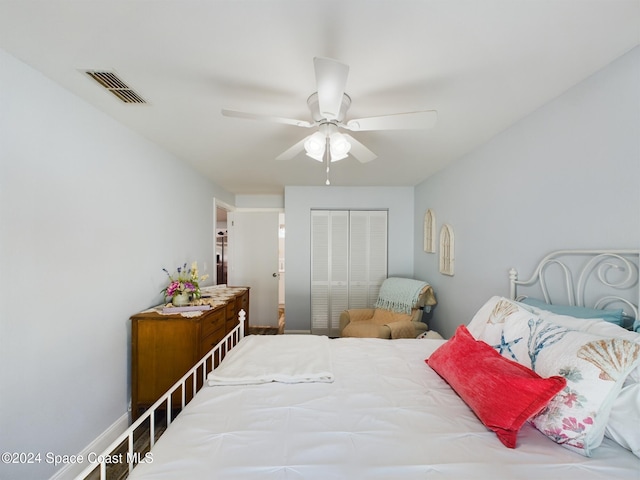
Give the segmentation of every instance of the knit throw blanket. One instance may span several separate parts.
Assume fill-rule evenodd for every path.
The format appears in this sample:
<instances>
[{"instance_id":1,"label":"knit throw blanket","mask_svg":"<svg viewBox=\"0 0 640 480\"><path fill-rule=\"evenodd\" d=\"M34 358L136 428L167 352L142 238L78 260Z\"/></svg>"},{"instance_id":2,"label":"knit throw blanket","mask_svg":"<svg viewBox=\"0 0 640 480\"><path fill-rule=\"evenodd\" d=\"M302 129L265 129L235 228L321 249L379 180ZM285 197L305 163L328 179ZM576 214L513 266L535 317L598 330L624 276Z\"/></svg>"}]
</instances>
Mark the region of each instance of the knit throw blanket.
<instances>
[{"instance_id":1,"label":"knit throw blanket","mask_svg":"<svg viewBox=\"0 0 640 480\"><path fill-rule=\"evenodd\" d=\"M429 284L419 280L400 278L388 278L382 283L375 307L396 312L410 314L414 306L418 300L421 292Z\"/></svg>"}]
</instances>

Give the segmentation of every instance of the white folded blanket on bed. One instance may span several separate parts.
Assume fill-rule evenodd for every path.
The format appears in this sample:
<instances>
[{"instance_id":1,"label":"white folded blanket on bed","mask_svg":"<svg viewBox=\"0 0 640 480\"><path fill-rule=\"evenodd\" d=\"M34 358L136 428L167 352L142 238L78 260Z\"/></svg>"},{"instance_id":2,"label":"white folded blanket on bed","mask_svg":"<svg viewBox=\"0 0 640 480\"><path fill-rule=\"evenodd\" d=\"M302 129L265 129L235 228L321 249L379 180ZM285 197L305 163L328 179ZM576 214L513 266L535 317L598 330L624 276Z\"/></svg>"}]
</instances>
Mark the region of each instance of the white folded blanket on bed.
<instances>
[{"instance_id":1,"label":"white folded blanket on bed","mask_svg":"<svg viewBox=\"0 0 640 480\"><path fill-rule=\"evenodd\" d=\"M208 374L208 382L209 386L228 385L255 384L272 382L293 383L321 382L330 383L334 379L332 371L328 337L312 335L251 335L242 339L240 343L229 352L217 368Z\"/></svg>"}]
</instances>

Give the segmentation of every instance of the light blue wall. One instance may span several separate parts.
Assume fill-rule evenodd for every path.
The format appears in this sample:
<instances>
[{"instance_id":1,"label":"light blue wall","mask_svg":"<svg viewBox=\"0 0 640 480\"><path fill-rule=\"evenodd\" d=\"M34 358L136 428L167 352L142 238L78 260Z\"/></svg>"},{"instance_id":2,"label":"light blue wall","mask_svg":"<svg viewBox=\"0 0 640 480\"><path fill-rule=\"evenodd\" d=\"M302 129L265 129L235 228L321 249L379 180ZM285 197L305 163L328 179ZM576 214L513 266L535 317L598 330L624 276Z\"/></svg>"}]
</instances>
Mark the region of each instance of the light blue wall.
<instances>
[{"instance_id":1,"label":"light blue wall","mask_svg":"<svg viewBox=\"0 0 640 480\"><path fill-rule=\"evenodd\" d=\"M213 267L213 196L232 205L234 196L208 181L174 157L156 147L7 54L0 51L0 303L0 452L41 452L43 463L28 465L0 465L0 478L44 479L60 468L43 461L47 452L70 455L79 453L109 426L127 414L129 394L130 315L162 301L160 290L167 285L163 267L171 270L185 262L198 261L202 274L206 263L211 274Z\"/></svg>"},{"instance_id":2,"label":"light blue wall","mask_svg":"<svg viewBox=\"0 0 640 480\"><path fill-rule=\"evenodd\" d=\"M419 185L415 188L415 223L420 226L427 207L435 210L438 230L443 223L452 224L455 234L455 277L440 275L436 255L422 252L421 228L415 228L415 273L433 283L439 301L431 326L449 337L458 325L468 322L481 304L494 294L508 295L508 269L514 266L527 276L541 257L548 251L567 248L640 248L640 46L495 137L485 145Z\"/></svg>"},{"instance_id":3,"label":"light blue wall","mask_svg":"<svg viewBox=\"0 0 640 480\"><path fill-rule=\"evenodd\" d=\"M285 187L285 254L286 270L285 283L286 331L310 331L310 210L315 209L388 209L388 250L388 269L389 275L413 277L413 258L412 260L414 219L413 208L413 187L298 187Z\"/></svg>"}]
</instances>

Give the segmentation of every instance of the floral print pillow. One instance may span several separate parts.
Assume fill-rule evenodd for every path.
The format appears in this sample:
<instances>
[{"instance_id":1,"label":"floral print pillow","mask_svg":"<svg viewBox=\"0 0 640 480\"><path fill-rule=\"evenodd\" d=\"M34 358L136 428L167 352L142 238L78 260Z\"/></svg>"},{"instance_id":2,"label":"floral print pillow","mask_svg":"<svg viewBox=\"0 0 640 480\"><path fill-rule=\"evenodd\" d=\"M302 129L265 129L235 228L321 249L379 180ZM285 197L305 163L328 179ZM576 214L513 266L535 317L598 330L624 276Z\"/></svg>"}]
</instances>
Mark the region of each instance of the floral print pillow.
<instances>
[{"instance_id":1,"label":"floral print pillow","mask_svg":"<svg viewBox=\"0 0 640 480\"><path fill-rule=\"evenodd\" d=\"M532 425L557 443L586 456L591 456L592 452L602 441L612 405L627 376L640 363L640 345L621 338L608 338L577 331L533 316L525 322L505 321L501 339L501 343L492 345L502 354L526 365L543 377L559 375L567 380L566 387L554 397L543 411L531 419Z\"/></svg>"}]
</instances>

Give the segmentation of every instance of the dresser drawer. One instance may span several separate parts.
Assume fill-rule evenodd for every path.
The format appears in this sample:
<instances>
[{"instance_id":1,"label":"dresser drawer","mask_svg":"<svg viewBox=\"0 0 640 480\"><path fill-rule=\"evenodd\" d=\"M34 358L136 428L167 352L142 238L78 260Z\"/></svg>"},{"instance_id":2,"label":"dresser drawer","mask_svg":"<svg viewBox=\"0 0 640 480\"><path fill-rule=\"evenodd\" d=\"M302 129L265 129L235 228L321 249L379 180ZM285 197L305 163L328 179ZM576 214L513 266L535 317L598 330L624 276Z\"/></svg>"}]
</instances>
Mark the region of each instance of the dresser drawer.
<instances>
[{"instance_id":1,"label":"dresser drawer","mask_svg":"<svg viewBox=\"0 0 640 480\"><path fill-rule=\"evenodd\" d=\"M224 329L225 325L225 307L221 308L217 308L211 312L207 313L205 317L202 320L201 335L201 339L207 337L215 331L219 329Z\"/></svg>"},{"instance_id":2,"label":"dresser drawer","mask_svg":"<svg viewBox=\"0 0 640 480\"><path fill-rule=\"evenodd\" d=\"M236 301L232 298L227 305L226 308L226 320L228 321L230 320L234 320L236 315Z\"/></svg>"},{"instance_id":3,"label":"dresser drawer","mask_svg":"<svg viewBox=\"0 0 640 480\"><path fill-rule=\"evenodd\" d=\"M203 338L200 342L200 349L199 356L202 357L207 353L225 337L224 323L221 323L219 328L207 336Z\"/></svg>"},{"instance_id":4,"label":"dresser drawer","mask_svg":"<svg viewBox=\"0 0 640 480\"><path fill-rule=\"evenodd\" d=\"M238 320L234 318L232 319L227 319L225 328L228 332L234 329L238 324ZM245 332L245 334L248 334L248 332Z\"/></svg>"},{"instance_id":5,"label":"dresser drawer","mask_svg":"<svg viewBox=\"0 0 640 480\"><path fill-rule=\"evenodd\" d=\"M249 296L248 292L246 292L236 298L236 308L238 312L241 310L245 310L246 313L248 313L249 301Z\"/></svg>"}]
</instances>

